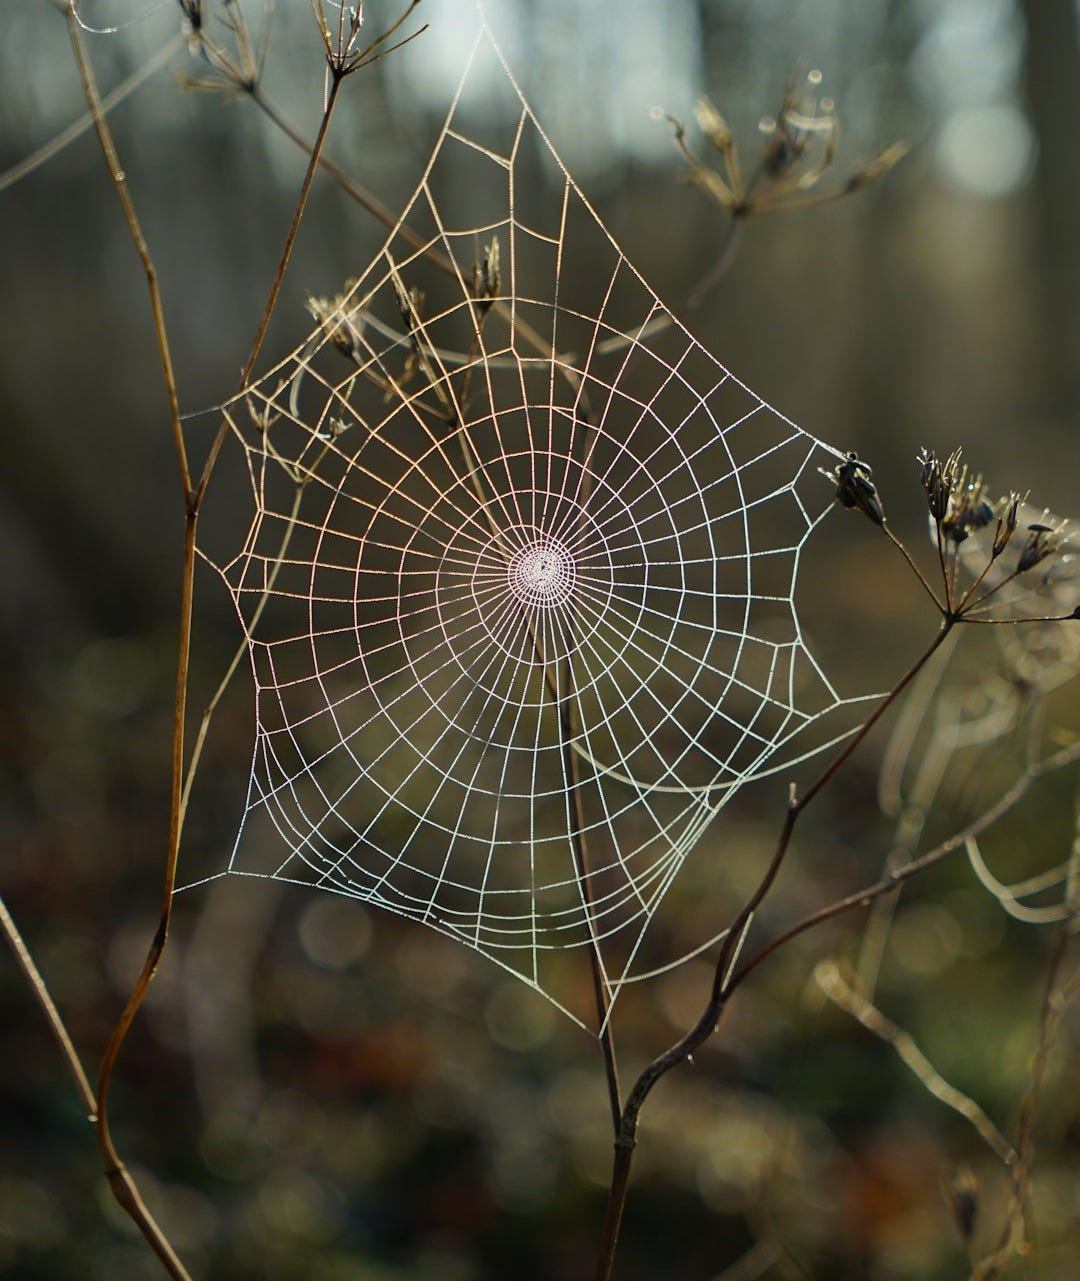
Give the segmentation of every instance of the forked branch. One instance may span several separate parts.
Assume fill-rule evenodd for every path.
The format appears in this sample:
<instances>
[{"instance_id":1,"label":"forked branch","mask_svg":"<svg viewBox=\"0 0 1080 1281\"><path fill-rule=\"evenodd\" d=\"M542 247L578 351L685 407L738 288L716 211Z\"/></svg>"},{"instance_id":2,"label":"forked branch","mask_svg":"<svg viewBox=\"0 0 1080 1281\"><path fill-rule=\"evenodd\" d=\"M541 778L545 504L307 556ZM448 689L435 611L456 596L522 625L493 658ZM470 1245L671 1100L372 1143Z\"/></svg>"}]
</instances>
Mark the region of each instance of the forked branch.
<instances>
[{"instance_id":1,"label":"forked branch","mask_svg":"<svg viewBox=\"0 0 1080 1281\"><path fill-rule=\"evenodd\" d=\"M118 1054L156 972L168 938L186 798L184 759L197 529L200 506L229 426L224 419L211 447L197 488L193 488L179 411L179 405L156 274L105 114L84 43L74 0L69 0L66 10L70 38L78 70L97 135L133 241L145 271L169 400L174 438L186 508L176 686L174 708L170 820L160 921L140 972L103 1055L96 1097L96 1130L105 1160L105 1173L116 1200L132 1218L169 1273L179 1281L188 1281L188 1273L143 1201L132 1178L117 1154L110 1130L108 1108L109 1088ZM308 198L340 85L347 71L333 74L320 128L258 330L240 384L244 385L253 369L277 301Z\"/></svg>"}]
</instances>

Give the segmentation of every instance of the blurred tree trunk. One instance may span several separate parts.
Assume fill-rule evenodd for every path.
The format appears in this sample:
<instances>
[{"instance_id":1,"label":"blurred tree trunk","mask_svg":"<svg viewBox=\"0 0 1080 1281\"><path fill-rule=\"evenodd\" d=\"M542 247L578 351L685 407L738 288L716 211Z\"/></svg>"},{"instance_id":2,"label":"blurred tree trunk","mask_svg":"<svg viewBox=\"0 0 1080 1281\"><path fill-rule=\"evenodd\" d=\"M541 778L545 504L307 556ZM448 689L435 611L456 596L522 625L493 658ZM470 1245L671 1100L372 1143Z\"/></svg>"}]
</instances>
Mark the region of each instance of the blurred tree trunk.
<instances>
[{"instance_id":1,"label":"blurred tree trunk","mask_svg":"<svg viewBox=\"0 0 1080 1281\"><path fill-rule=\"evenodd\" d=\"M1047 410L1058 417L1080 407L1080 256L1076 249L1077 228L1080 224L1080 147L1077 143L1080 120L1080 44L1075 0L1023 0L1022 6L1027 28L1026 90L1031 119L1037 135L1039 152L1035 183L1037 292L1041 294L1044 323L1043 354Z\"/></svg>"}]
</instances>

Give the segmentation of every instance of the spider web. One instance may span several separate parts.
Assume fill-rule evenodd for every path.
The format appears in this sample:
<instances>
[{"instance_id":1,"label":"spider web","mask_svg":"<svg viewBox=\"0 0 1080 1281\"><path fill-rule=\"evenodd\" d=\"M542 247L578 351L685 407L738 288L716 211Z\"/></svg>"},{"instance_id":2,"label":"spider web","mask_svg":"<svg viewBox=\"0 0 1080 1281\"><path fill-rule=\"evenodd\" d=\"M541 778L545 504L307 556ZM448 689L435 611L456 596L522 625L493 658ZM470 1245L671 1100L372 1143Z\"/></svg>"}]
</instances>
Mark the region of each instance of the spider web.
<instances>
[{"instance_id":1,"label":"spider web","mask_svg":"<svg viewBox=\"0 0 1080 1281\"><path fill-rule=\"evenodd\" d=\"M610 998L644 969L643 936L668 888L718 810L748 781L785 769L850 731L852 700L844 700L811 655L794 605L803 544L832 503L817 470L840 456L763 403L705 351L664 307L619 249L558 158L484 26L418 186L382 250L342 297L314 306L320 323L305 342L226 407L249 472L256 514L239 554L219 567L245 626L256 693L256 739L246 812L227 871L311 884L416 919L477 949L556 1001L553 975L566 948L594 948ZM488 98L482 115L470 106L471 87Z\"/></svg>"}]
</instances>

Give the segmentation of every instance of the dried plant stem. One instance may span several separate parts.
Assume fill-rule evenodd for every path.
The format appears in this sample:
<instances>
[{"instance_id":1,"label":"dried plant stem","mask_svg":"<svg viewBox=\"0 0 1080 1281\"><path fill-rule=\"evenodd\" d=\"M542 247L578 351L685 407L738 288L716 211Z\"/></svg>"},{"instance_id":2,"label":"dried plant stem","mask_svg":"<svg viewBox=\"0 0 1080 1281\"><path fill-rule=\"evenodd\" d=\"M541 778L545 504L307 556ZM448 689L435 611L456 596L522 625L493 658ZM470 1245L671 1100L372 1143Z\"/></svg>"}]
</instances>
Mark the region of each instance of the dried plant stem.
<instances>
[{"instance_id":1,"label":"dried plant stem","mask_svg":"<svg viewBox=\"0 0 1080 1281\"><path fill-rule=\"evenodd\" d=\"M759 883L733 919L716 961L710 996L698 1021L684 1036L645 1068L627 1096L616 1135L613 1170L595 1281L610 1281L629 1181L640 1109L658 1081L674 1067L684 1062L714 1033L728 999L749 970L734 971L755 913L773 885L786 856L798 820L803 811L838 772L898 697L929 661L949 635L956 620L946 617L934 638L838 754L826 766L800 799L792 786L784 821L772 857Z\"/></svg>"},{"instance_id":2,"label":"dried plant stem","mask_svg":"<svg viewBox=\"0 0 1080 1281\"><path fill-rule=\"evenodd\" d=\"M571 836L590 938L590 963L598 1022L598 1029L612 1120L614 1140L618 1140L622 1115L622 1100L609 994L598 933L596 927L592 879L585 830L582 802L580 754L574 741L573 708L575 675L572 654L568 652L565 664L563 699L558 704L560 741L564 773L569 786L568 806ZM582 514L592 492L591 461L599 436L587 405L579 405L579 413L575 414L570 447L571 457L582 457L579 496Z\"/></svg>"},{"instance_id":3,"label":"dried plant stem","mask_svg":"<svg viewBox=\"0 0 1080 1281\"><path fill-rule=\"evenodd\" d=\"M193 489L179 412L179 405L156 273L105 116L91 66L84 47L74 0L68 0L66 13L73 52L99 141L135 247L146 275L170 408L173 432L186 508L174 720L170 820L160 920L143 965L102 1058L96 1098L96 1129L105 1160L105 1174L116 1199L134 1221L171 1276L180 1281L189 1281L188 1273L142 1199L137 1188L115 1150L108 1118L108 1093L117 1057L158 967L168 937L179 852L179 845L190 782L185 783L185 721L190 662L191 630L198 517L202 500L229 426L224 419L208 454L197 489ZM258 330L241 378L242 387L254 367L276 305L343 76L333 74L320 128Z\"/></svg>"},{"instance_id":4,"label":"dried plant stem","mask_svg":"<svg viewBox=\"0 0 1080 1281\"><path fill-rule=\"evenodd\" d=\"M545 681L556 707L561 759L567 787L567 820L576 871L589 932L589 958L599 1037L604 1064L614 1136L619 1134L622 1106L609 996L596 924L592 880L584 820L579 754L574 745L573 705L575 696L573 663L569 653L563 665L561 681L547 661L535 623L526 610L526 626ZM474 361L482 349L483 317L476 322L476 330L461 381L462 385L456 403L456 413L465 466L470 483L496 537L500 532L490 516L480 477L479 460L465 424L465 409ZM587 437L578 445L577 418L570 448L572 458L584 451L582 487L587 487L592 446Z\"/></svg>"},{"instance_id":5,"label":"dried plant stem","mask_svg":"<svg viewBox=\"0 0 1080 1281\"><path fill-rule=\"evenodd\" d=\"M249 642L270 598L296 525L303 493L303 485L298 485L278 552L243 639L237 647L223 676L204 710L188 761L180 805L180 820L181 834L190 798L190 794L199 765L212 719L242 659L248 652Z\"/></svg>"},{"instance_id":6,"label":"dried plant stem","mask_svg":"<svg viewBox=\"0 0 1080 1281\"><path fill-rule=\"evenodd\" d=\"M168 936L178 861L183 774L185 715L190 652L195 550L196 513L189 508L186 520L173 736L172 803L170 810L170 830L159 924L136 982L113 1031L101 1062L97 1091L97 1130L99 1143L106 1161L105 1174L115 1198L136 1223L170 1274L179 1281L187 1281L189 1276L160 1228L150 1215L116 1150L111 1133L108 1110L108 1095L115 1063L126 1036L157 970Z\"/></svg>"},{"instance_id":7,"label":"dried plant stem","mask_svg":"<svg viewBox=\"0 0 1080 1281\"><path fill-rule=\"evenodd\" d=\"M7 939L18 964L48 1023L91 1123L96 1120L96 1102L93 1090L63 1021L43 979L2 897L0 897L0 928Z\"/></svg>"},{"instance_id":8,"label":"dried plant stem","mask_svg":"<svg viewBox=\"0 0 1080 1281\"><path fill-rule=\"evenodd\" d=\"M745 212L735 212L731 217L717 251L716 260L714 265L688 298L688 305L693 308L699 307L704 300L723 280L727 274L733 261L747 220Z\"/></svg>"},{"instance_id":9,"label":"dried plant stem","mask_svg":"<svg viewBox=\"0 0 1080 1281\"><path fill-rule=\"evenodd\" d=\"M618 1138L622 1117L622 1105L608 991L604 975L599 938L597 934L591 872L585 835L579 760L573 746L574 735L572 709L575 694L573 662L568 655L564 665L563 688L558 704L558 720L563 768L568 786L567 799L567 815L577 873L590 936L589 957L598 1021L598 1030L604 1063L614 1135Z\"/></svg>"},{"instance_id":10,"label":"dried plant stem","mask_svg":"<svg viewBox=\"0 0 1080 1281\"><path fill-rule=\"evenodd\" d=\"M457 268L449 258L409 227L375 196L326 155L319 155L318 164L337 185L387 229L401 238L441 272L460 283ZM236 83L237 89L242 90L282 134L308 155L312 152L312 145L264 93L259 85ZM554 348L519 313L513 316L514 331L541 355L549 359L555 355ZM582 398L583 409L588 413L588 406L579 375L561 360L557 365L559 373ZM492 309L509 323L510 310L505 302L497 298L492 301Z\"/></svg>"},{"instance_id":11,"label":"dried plant stem","mask_svg":"<svg viewBox=\"0 0 1080 1281\"><path fill-rule=\"evenodd\" d=\"M1035 1232L1030 1193L1030 1173L1034 1157L1034 1133L1038 1101L1050 1055L1054 1045L1061 1020L1069 1004L1080 992L1080 972L1074 972L1069 979L1061 982L1061 973L1073 934L1067 927L1061 933L1051 955L1041 1009L1038 1041L1032 1060L1028 1085L1020 1104L1017 1144L1018 1157L1014 1174L1014 1195L1012 1208L995 1247L972 1271L971 1281L991 1281L1000 1276L1004 1266L1015 1253L1029 1254L1034 1250Z\"/></svg>"},{"instance_id":12,"label":"dried plant stem","mask_svg":"<svg viewBox=\"0 0 1080 1281\"><path fill-rule=\"evenodd\" d=\"M39 168L88 130L94 127L94 115L89 109L49 141L19 162L0 174L0 193ZM133 93L183 47L183 36L177 33L134 72L101 99L101 110L105 116Z\"/></svg>"},{"instance_id":13,"label":"dried plant stem","mask_svg":"<svg viewBox=\"0 0 1080 1281\"><path fill-rule=\"evenodd\" d=\"M157 966L165 942L174 884L184 737L184 713L190 645L191 592L194 566L194 518L191 480L181 422L178 397L156 273L105 115L77 16L75 0L68 0L65 12L75 61L99 142L131 236L146 277L164 379L169 400L172 431L184 497L187 505L177 690L174 713L172 788L173 799L161 921L137 984L116 1025L102 1061L96 1098L96 1134L104 1157L106 1178L118 1203L129 1214L171 1276L178 1281L191 1281L170 1242L144 1203L138 1189L115 1150L108 1121L108 1088L117 1054Z\"/></svg>"},{"instance_id":14,"label":"dried plant stem","mask_svg":"<svg viewBox=\"0 0 1080 1281\"><path fill-rule=\"evenodd\" d=\"M940 600L921 569L915 561L904 544L892 531L887 522L882 526L887 537L902 555L915 576L934 604L938 611L944 614L946 612L945 607Z\"/></svg>"},{"instance_id":15,"label":"dried plant stem","mask_svg":"<svg viewBox=\"0 0 1080 1281\"><path fill-rule=\"evenodd\" d=\"M87 54L78 17L76 0L68 0L65 10L70 40L80 79L103 154L129 230L146 277L164 383L168 397L171 429L185 498L191 500L191 479L180 415L179 402L156 270L147 245L108 124L94 73Z\"/></svg>"},{"instance_id":16,"label":"dried plant stem","mask_svg":"<svg viewBox=\"0 0 1080 1281\"><path fill-rule=\"evenodd\" d=\"M775 951L796 937L826 921L856 908L866 908L882 896L893 892L903 882L919 874L965 846L966 842L989 828L1017 805L1040 780L1080 760L1080 741L1070 744L1040 760L1030 763L1023 774L990 807L964 827L926 853L898 868L893 869L877 881L810 914L776 936L738 969L729 985L732 990Z\"/></svg>"},{"instance_id":17,"label":"dried plant stem","mask_svg":"<svg viewBox=\"0 0 1080 1281\"><path fill-rule=\"evenodd\" d=\"M330 86L315 142L310 150L308 164L287 236L270 289L254 342L242 371L238 390L242 390L252 373L273 315L316 173L318 169L335 104L345 75L335 74L330 77ZM194 505L197 512L215 466L229 428L228 419L223 419L209 451L194 499Z\"/></svg>"},{"instance_id":18,"label":"dried plant stem","mask_svg":"<svg viewBox=\"0 0 1080 1281\"><path fill-rule=\"evenodd\" d=\"M1019 1160L1017 1152L981 1107L967 1095L945 1080L922 1051L911 1035L889 1019L871 1002L859 994L843 976L836 960L827 959L818 963L814 971L815 981L830 1000L856 1020L865 1028L890 1046L926 1089L941 1102L965 1118L1007 1167L1014 1168Z\"/></svg>"},{"instance_id":19,"label":"dried plant stem","mask_svg":"<svg viewBox=\"0 0 1080 1281\"><path fill-rule=\"evenodd\" d=\"M176 696L175 700L171 814L163 902L160 921L144 965L104 1056L98 1088L100 1122L107 1140L107 1092L116 1057L156 970L167 939L170 921L186 795L191 787L185 786L184 767L185 716L189 669L197 525L202 500L228 428L228 420L223 420L208 456L197 491L189 496L185 530ZM242 373L241 386L246 382L254 366L278 296L317 164L317 150L312 156L253 346ZM341 78L334 78L318 139L324 140ZM115 1160L110 1141L108 1149Z\"/></svg>"}]
</instances>

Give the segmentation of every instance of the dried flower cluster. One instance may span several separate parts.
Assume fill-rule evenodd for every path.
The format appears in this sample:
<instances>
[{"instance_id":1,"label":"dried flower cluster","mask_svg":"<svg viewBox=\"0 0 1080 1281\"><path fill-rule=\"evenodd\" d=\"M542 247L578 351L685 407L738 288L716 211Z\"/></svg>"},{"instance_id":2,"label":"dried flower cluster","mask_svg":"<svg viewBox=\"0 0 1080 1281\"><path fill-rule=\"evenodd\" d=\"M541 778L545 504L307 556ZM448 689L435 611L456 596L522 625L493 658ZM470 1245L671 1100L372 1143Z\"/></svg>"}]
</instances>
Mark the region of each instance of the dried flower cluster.
<instances>
[{"instance_id":1,"label":"dried flower cluster","mask_svg":"<svg viewBox=\"0 0 1080 1281\"><path fill-rule=\"evenodd\" d=\"M1064 533L1068 523L1043 512L1040 519L1027 523L1028 533L1011 568L997 564L1019 528L1025 497L1013 491L992 502L983 475L967 468L958 449L942 460L935 452L923 448L917 456L931 524L931 535L937 544L944 589L944 612L955 619L977 616L989 604L1005 604L1001 591L1039 564L1057 559L1062 565L1071 558L1064 551ZM958 587L962 559L975 578L965 590ZM1055 611L1043 620L1076 616ZM986 531L982 538L972 537Z\"/></svg>"},{"instance_id":2,"label":"dried flower cluster","mask_svg":"<svg viewBox=\"0 0 1080 1281\"><path fill-rule=\"evenodd\" d=\"M363 358L362 340L365 324L363 305L352 301L352 295L358 282L354 279L347 279L342 292L331 298L308 296L307 307L328 340L336 349L359 365Z\"/></svg>"},{"instance_id":3,"label":"dried flower cluster","mask_svg":"<svg viewBox=\"0 0 1080 1281\"><path fill-rule=\"evenodd\" d=\"M247 95L258 99L263 66L266 57L269 31L268 23L258 41L252 36L239 0L221 0L216 8L205 0L179 0L183 26L190 54L203 60L214 71L211 77L178 76L183 88L214 91L227 99ZM360 48L359 39L364 20L365 0L328 5L322 0L310 0L311 9L324 49L328 70L335 79L345 78L407 44L427 29L427 25L392 44L388 42L407 20L421 0L410 0L397 20L365 46Z\"/></svg>"},{"instance_id":4,"label":"dried flower cluster","mask_svg":"<svg viewBox=\"0 0 1080 1281\"><path fill-rule=\"evenodd\" d=\"M850 451L832 471L818 470L835 486L835 501L846 509L860 511L898 547L946 619L952 622L977 617L987 605L1004 603L1001 590L1040 564L1053 562L1044 575L1044 588L1057 570L1076 558L1066 542L1067 521L1054 518L1046 511L1027 524L1027 536L1011 569L997 565L1020 525L1024 497L1013 491L993 502L983 475L967 468L958 449L943 459L924 447L917 456L934 541L937 545L943 596L938 595L908 552L887 526L883 506L868 465ZM1061 614L1060 591L1055 597L1051 614L1039 614L1039 621L1048 622L1080 617L1080 607ZM974 578L966 588L960 585L962 563Z\"/></svg>"},{"instance_id":5,"label":"dried flower cluster","mask_svg":"<svg viewBox=\"0 0 1080 1281\"><path fill-rule=\"evenodd\" d=\"M822 189L819 185L834 165L839 139L839 120L833 99L819 96L821 73L815 70L789 84L775 117L763 119L759 125L766 138L764 148L746 179L732 130L714 104L706 98L699 99L694 112L699 128L720 158L716 167L700 159L687 144L684 125L675 117L667 116L675 131L675 141L687 165L687 179L701 188L737 219L768 210L789 209L843 197L878 181L888 173L910 148L900 140L846 177L838 186Z\"/></svg>"},{"instance_id":6,"label":"dried flower cluster","mask_svg":"<svg viewBox=\"0 0 1080 1281\"><path fill-rule=\"evenodd\" d=\"M990 561L996 560L1008 546L1018 526L1022 496L1014 491L992 503L983 476L969 471L958 450L949 455L944 462L933 452L923 448L918 455L922 481L932 522L944 541L957 547L972 534L996 521L995 531L989 552ZM1028 536L1020 551L1014 573L1022 574L1061 551L1063 534L1068 524L1067 520L1057 520L1043 512L1043 520L1028 524Z\"/></svg>"},{"instance_id":7,"label":"dried flower cluster","mask_svg":"<svg viewBox=\"0 0 1080 1281\"><path fill-rule=\"evenodd\" d=\"M841 463L831 473L819 469L824 476L836 486L836 501L846 509L860 511L874 524L880 527L885 524L885 515L876 487L870 479L873 470L860 460L854 452L849 452Z\"/></svg>"}]
</instances>

